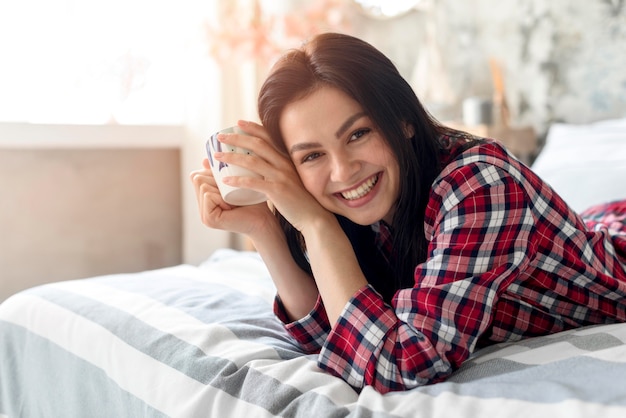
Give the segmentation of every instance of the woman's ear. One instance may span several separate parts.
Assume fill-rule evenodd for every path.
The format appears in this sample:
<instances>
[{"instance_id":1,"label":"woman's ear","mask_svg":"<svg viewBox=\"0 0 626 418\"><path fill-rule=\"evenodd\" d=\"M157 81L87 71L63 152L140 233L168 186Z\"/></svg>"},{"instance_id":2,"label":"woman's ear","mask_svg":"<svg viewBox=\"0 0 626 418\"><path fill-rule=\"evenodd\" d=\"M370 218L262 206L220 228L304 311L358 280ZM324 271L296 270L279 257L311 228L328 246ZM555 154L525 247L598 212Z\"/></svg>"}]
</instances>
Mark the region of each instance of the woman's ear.
<instances>
[{"instance_id":1,"label":"woman's ear","mask_svg":"<svg viewBox=\"0 0 626 418\"><path fill-rule=\"evenodd\" d=\"M407 122L403 122L403 128L404 134L407 140L415 136L415 130L413 126L413 125Z\"/></svg>"}]
</instances>

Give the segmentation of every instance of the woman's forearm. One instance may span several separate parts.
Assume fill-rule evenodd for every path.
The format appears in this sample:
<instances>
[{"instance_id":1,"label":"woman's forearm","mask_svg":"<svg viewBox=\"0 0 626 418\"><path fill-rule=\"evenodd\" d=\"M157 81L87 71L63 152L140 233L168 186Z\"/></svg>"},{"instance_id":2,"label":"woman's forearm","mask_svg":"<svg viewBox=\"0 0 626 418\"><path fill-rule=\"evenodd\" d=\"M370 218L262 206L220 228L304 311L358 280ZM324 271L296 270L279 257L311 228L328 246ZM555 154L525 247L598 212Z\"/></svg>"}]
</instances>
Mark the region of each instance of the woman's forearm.
<instances>
[{"instance_id":1,"label":"woman's forearm","mask_svg":"<svg viewBox=\"0 0 626 418\"><path fill-rule=\"evenodd\" d=\"M277 291L288 317L292 320L300 319L310 313L320 293L331 325L335 323L347 303L357 291L366 285L367 281L360 267L351 244L334 216L330 216L310 222L302 231L307 247L307 251L315 279L300 268L291 256L284 233L278 225L273 223L263 230L250 237L268 269L276 287Z\"/></svg>"},{"instance_id":2,"label":"woman's forearm","mask_svg":"<svg viewBox=\"0 0 626 418\"><path fill-rule=\"evenodd\" d=\"M310 223L302 232L306 243L313 274L323 301L331 326L335 323L348 302L356 292L368 283L360 267L352 246L350 242L334 216L332 216Z\"/></svg>"},{"instance_id":3,"label":"woman's forearm","mask_svg":"<svg viewBox=\"0 0 626 418\"><path fill-rule=\"evenodd\" d=\"M315 282L311 276L300 268L291 255L284 233L278 225L273 224L251 238L257 251L266 265L276 287L277 291L287 315L292 320L298 320L310 313L315 305L319 293Z\"/></svg>"}]
</instances>

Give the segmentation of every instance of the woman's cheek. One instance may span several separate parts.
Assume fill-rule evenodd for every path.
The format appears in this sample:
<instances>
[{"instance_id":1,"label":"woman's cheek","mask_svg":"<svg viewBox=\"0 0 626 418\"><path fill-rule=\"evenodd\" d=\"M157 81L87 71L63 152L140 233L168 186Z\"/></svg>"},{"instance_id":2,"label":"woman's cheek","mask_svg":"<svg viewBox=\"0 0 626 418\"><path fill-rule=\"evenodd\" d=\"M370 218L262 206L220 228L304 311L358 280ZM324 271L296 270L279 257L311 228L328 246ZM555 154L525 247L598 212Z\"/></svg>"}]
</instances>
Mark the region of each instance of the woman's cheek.
<instances>
[{"instance_id":1,"label":"woman's cheek","mask_svg":"<svg viewBox=\"0 0 626 418\"><path fill-rule=\"evenodd\" d=\"M323 192L324 188L322 182L320 181L321 177L310 171L302 172L304 171L298 171L299 175L302 182L306 190L318 200L319 200Z\"/></svg>"}]
</instances>

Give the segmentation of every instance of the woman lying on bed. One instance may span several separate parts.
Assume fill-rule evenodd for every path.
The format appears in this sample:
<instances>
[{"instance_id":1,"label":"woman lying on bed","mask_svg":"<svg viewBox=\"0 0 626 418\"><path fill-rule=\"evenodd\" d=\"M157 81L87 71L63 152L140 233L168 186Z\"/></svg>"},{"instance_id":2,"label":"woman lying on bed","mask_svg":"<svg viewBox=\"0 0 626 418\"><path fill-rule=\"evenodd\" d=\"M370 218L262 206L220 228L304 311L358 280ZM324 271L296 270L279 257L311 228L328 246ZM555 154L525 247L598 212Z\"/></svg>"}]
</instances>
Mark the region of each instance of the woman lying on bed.
<instances>
[{"instance_id":1,"label":"woman lying on bed","mask_svg":"<svg viewBox=\"0 0 626 418\"><path fill-rule=\"evenodd\" d=\"M319 367L342 378L357 389L369 385L381 392L405 389L444 380L478 348L494 343L553 333L584 325L626 321L626 200L591 213L595 218L587 224L544 182L492 140L477 138L442 126L430 117L392 63L371 45L346 35L325 34L290 52L277 63L261 89L258 104L262 125L240 121L239 126L251 136L224 134L220 141L252 150L255 155L215 154L217 160L251 169L264 178L231 177L228 184L265 192L274 210L265 204L233 208L222 200L208 166L191 174L198 198L203 224L247 235L265 261L277 288L275 312L306 352L319 352ZM612 220L610 228L602 224L605 212Z\"/></svg>"}]
</instances>

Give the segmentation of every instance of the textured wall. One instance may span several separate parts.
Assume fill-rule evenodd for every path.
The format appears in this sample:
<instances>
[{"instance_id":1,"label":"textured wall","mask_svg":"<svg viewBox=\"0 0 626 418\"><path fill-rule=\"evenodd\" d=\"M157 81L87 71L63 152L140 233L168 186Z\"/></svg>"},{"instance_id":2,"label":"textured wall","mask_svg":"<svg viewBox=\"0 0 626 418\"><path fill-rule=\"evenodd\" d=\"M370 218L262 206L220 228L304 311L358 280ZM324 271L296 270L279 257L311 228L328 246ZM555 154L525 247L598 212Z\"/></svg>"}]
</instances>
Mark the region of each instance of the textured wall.
<instances>
[{"instance_id":1,"label":"textured wall","mask_svg":"<svg viewBox=\"0 0 626 418\"><path fill-rule=\"evenodd\" d=\"M435 113L440 110L442 97L447 100L440 116L447 118L459 111L462 99L475 94L488 96L493 92L488 60L494 58L503 66L508 100L515 124L531 124L541 133L554 121L581 123L626 115L626 2L622 0L434 0L432 10L412 13L395 20L380 22L367 22L364 17L356 31L389 54L402 71L414 84L426 103L433 107ZM414 78L416 63L429 57L429 91L424 85L423 78ZM427 53L425 32L430 23L438 48L439 62Z\"/></svg>"}]
</instances>

